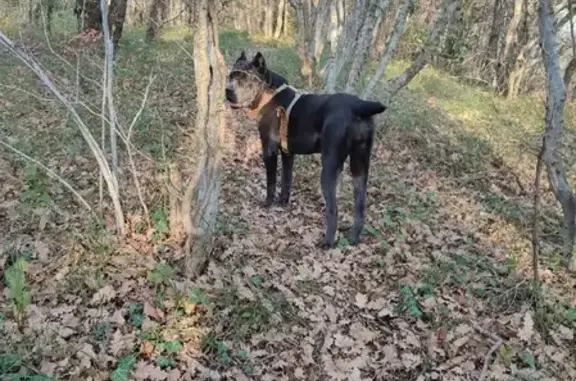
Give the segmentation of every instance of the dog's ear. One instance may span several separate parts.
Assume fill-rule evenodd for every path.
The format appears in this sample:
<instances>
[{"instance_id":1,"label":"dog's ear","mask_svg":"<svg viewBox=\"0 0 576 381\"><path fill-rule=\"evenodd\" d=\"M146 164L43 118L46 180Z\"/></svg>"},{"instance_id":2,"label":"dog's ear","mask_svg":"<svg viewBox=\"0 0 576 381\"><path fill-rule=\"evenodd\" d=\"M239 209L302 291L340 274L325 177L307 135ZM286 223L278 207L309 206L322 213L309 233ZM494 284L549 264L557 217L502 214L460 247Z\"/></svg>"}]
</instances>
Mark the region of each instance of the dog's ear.
<instances>
[{"instance_id":1,"label":"dog's ear","mask_svg":"<svg viewBox=\"0 0 576 381\"><path fill-rule=\"evenodd\" d=\"M266 62L261 52L257 52L252 61L252 65L256 68L261 72L264 72L266 69Z\"/></svg>"},{"instance_id":2,"label":"dog's ear","mask_svg":"<svg viewBox=\"0 0 576 381\"><path fill-rule=\"evenodd\" d=\"M241 54L237 60L236 61L236 62L245 61L247 60L247 58L244 50L242 50Z\"/></svg>"}]
</instances>

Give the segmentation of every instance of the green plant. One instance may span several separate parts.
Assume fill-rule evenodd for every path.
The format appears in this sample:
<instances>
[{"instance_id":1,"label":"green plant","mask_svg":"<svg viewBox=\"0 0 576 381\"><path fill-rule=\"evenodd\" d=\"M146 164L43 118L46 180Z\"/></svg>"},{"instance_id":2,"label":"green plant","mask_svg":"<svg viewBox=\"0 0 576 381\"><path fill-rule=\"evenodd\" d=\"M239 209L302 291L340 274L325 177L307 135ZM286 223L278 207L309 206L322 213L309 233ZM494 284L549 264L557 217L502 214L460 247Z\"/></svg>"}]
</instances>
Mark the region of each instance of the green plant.
<instances>
[{"instance_id":1,"label":"green plant","mask_svg":"<svg viewBox=\"0 0 576 381\"><path fill-rule=\"evenodd\" d=\"M174 269L170 265L163 263L157 263L152 270L149 271L147 275L147 279L152 285L157 286L165 283L172 277L174 273Z\"/></svg>"},{"instance_id":2,"label":"green plant","mask_svg":"<svg viewBox=\"0 0 576 381\"><path fill-rule=\"evenodd\" d=\"M10 296L13 307L14 318L21 330L23 327L26 310L30 302L30 294L26 278L27 260L20 256L13 265L6 269L5 276L6 285L10 291Z\"/></svg>"},{"instance_id":3,"label":"green plant","mask_svg":"<svg viewBox=\"0 0 576 381\"><path fill-rule=\"evenodd\" d=\"M56 379L42 374L33 369L32 367L28 366L21 356L12 354L2 354L0 357L0 380L15 381L56 381Z\"/></svg>"},{"instance_id":4,"label":"green plant","mask_svg":"<svg viewBox=\"0 0 576 381\"><path fill-rule=\"evenodd\" d=\"M153 211L151 216L154 224L154 232L152 237L153 241L158 241L165 237L170 232L168 219L166 211L162 208Z\"/></svg>"},{"instance_id":5,"label":"green plant","mask_svg":"<svg viewBox=\"0 0 576 381\"><path fill-rule=\"evenodd\" d=\"M112 323L108 322L100 322L94 326L92 330L92 334L95 340L97 341L104 342L108 340L112 327Z\"/></svg>"},{"instance_id":6,"label":"green plant","mask_svg":"<svg viewBox=\"0 0 576 381\"><path fill-rule=\"evenodd\" d=\"M36 166L28 166L25 173L26 189L22 194L21 198L21 202L29 204L33 206L42 206L49 205L52 201L45 185Z\"/></svg>"},{"instance_id":7,"label":"green plant","mask_svg":"<svg viewBox=\"0 0 576 381\"><path fill-rule=\"evenodd\" d=\"M114 371L112 372L110 377L111 381L129 381L129 375L132 368L136 362L136 355L130 355L118 361L118 365Z\"/></svg>"},{"instance_id":8,"label":"green plant","mask_svg":"<svg viewBox=\"0 0 576 381\"><path fill-rule=\"evenodd\" d=\"M132 325L138 329L140 329L145 318L143 311L143 305L140 303L132 302L129 306L129 320Z\"/></svg>"}]
</instances>

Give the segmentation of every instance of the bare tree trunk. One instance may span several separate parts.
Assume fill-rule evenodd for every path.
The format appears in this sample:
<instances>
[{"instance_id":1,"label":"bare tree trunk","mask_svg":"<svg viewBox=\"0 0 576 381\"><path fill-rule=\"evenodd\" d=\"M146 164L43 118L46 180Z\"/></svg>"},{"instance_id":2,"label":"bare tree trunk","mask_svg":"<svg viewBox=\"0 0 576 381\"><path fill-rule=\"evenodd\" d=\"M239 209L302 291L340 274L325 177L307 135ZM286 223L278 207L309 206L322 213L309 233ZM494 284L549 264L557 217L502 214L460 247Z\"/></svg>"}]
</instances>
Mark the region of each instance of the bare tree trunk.
<instances>
[{"instance_id":1,"label":"bare tree trunk","mask_svg":"<svg viewBox=\"0 0 576 381\"><path fill-rule=\"evenodd\" d=\"M273 36L273 6L274 0L265 0L264 3L265 8L264 13L264 29L263 27L265 37L270 38Z\"/></svg>"},{"instance_id":2,"label":"bare tree trunk","mask_svg":"<svg viewBox=\"0 0 576 381\"><path fill-rule=\"evenodd\" d=\"M366 4L364 0L359 0L354 3L352 10L350 11L338 40L336 51L336 53L329 58L325 68L325 91L332 93L336 90L336 86L342 70L344 66L348 61L355 47L356 39L359 30L362 24L362 17L364 13L365 4Z\"/></svg>"},{"instance_id":3,"label":"bare tree trunk","mask_svg":"<svg viewBox=\"0 0 576 381\"><path fill-rule=\"evenodd\" d=\"M387 89L388 93L388 101L400 90L408 84L426 65L431 54L437 51L439 39L441 35L451 20L458 5L459 0L442 0L440 11L423 47L412 63L404 72L388 83Z\"/></svg>"},{"instance_id":4,"label":"bare tree trunk","mask_svg":"<svg viewBox=\"0 0 576 381\"><path fill-rule=\"evenodd\" d=\"M93 29L98 31L102 31L102 17L99 0L78 0L84 2L83 16L84 30L88 30Z\"/></svg>"},{"instance_id":5,"label":"bare tree trunk","mask_svg":"<svg viewBox=\"0 0 576 381\"><path fill-rule=\"evenodd\" d=\"M170 212L173 232L183 231L186 237L184 246L186 274L191 278L198 276L203 270L209 258L212 236L216 227L216 220L219 210L221 145L225 126L223 101L226 77L226 68L224 58L219 49L216 7L215 0L199 0L197 7L197 24L194 40L194 64L197 93L197 104L195 133L196 171L186 183L182 202L176 212ZM172 185L177 188L181 180L176 165L172 165ZM173 207L179 203L173 199L170 203Z\"/></svg>"},{"instance_id":6,"label":"bare tree trunk","mask_svg":"<svg viewBox=\"0 0 576 381\"><path fill-rule=\"evenodd\" d=\"M497 90L499 93L508 94L508 80L514 68L519 51L520 41L524 36L519 36L519 27L523 24L526 12L527 0L514 0L513 16L508 26L502 58L502 62L499 63L498 68L498 73Z\"/></svg>"},{"instance_id":7,"label":"bare tree trunk","mask_svg":"<svg viewBox=\"0 0 576 381\"><path fill-rule=\"evenodd\" d=\"M414 0L405 0L398 12L393 32L386 46L386 50L382 56L376 71L369 81L364 90L362 97L365 99L370 97L376 85L385 71L389 63L394 56L398 43L406 28L406 24L409 13L413 11L414 7Z\"/></svg>"},{"instance_id":8,"label":"bare tree trunk","mask_svg":"<svg viewBox=\"0 0 576 381\"><path fill-rule=\"evenodd\" d=\"M274 34L274 38L278 39L281 35L283 26L284 18L284 14L285 0L278 0L277 4L278 4L277 12L276 23Z\"/></svg>"},{"instance_id":9,"label":"bare tree trunk","mask_svg":"<svg viewBox=\"0 0 576 381\"><path fill-rule=\"evenodd\" d=\"M148 25L146 36L147 41L153 41L156 39L158 30L166 14L167 8L167 0L153 0L150 10Z\"/></svg>"},{"instance_id":10,"label":"bare tree trunk","mask_svg":"<svg viewBox=\"0 0 576 381\"><path fill-rule=\"evenodd\" d=\"M120 40L122 36L126 15L127 5L127 0L111 0L110 10L109 25L112 30L112 37L114 48L117 48Z\"/></svg>"},{"instance_id":11,"label":"bare tree trunk","mask_svg":"<svg viewBox=\"0 0 576 381\"><path fill-rule=\"evenodd\" d=\"M505 14L503 11L503 5L506 0L495 0L493 8L492 20L490 29L490 33L486 49L481 75L484 77L485 72L490 72L494 87L496 87L497 69L497 63L499 60L499 45L500 37L504 22Z\"/></svg>"},{"instance_id":12,"label":"bare tree trunk","mask_svg":"<svg viewBox=\"0 0 576 381\"><path fill-rule=\"evenodd\" d=\"M548 0L539 0L539 7L538 11L539 19L540 44L546 73L547 85L547 92L545 122L545 130L543 140L543 151L542 158L547 168L549 182L553 191L563 210L564 230L563 234L564 244L564 253L567 259L573 254L574 243L576 234L576 204L574 195L567 177L560 149L562 143L564 123L563 114L566 98L566 91L560 68L554 25L554 18ZM572 256L570 263L573 270L576 257Z\"/></svg>"},{"instance_id":13,"label":"bare tree trunk","mask_svg":"<svg viewBox=\"0 0 576 381\"><path fill-rule=\"evenodd\" d=\"M374 27L377 19L379 19L382 14L386 12L390 4L390 0L372 0L369 5L369 8L358 37L354 54L345 89L345 92L354 93L358 90L358 82L366 61L369 52L369 48L372 41Z\"/></svg>"}]
</instances>

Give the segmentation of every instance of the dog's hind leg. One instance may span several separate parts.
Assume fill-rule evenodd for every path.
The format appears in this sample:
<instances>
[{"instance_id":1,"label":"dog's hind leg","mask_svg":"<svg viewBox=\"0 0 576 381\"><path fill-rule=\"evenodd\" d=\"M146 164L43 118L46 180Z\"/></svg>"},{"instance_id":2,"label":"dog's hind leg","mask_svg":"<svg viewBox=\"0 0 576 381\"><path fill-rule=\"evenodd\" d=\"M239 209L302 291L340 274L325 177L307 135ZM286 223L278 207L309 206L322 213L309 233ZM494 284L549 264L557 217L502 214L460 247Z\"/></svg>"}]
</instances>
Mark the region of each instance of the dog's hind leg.
<instances>
[{"instance_id":1,"label":"dog's hind leg","mask_svg":"<svg viewBox=\"0 0 576 381\"><path fill-rule=\"evenodd\" d=\"M354 245L358 243L365 224L366 210L367 184L370 162L370 158L373 139L372 133L365 139L356 142L352 145L350 155L350 166L351 174L353 179L355 207L354 222L353 226L349 233L348 238L350 244Z\"/></svg>"},{"instance_id":2,"label":"dog's hind leg","mask_svg":"<svg viewBox=\"0 0 576 381\"><path fill-rule=\"evenodd\" d=\"M326 206L326 231L321 246L325 248L330 248L334 247L335 241L335 236L337 227L338 211L336 200L336 187L339 176L342 170L343 164L346 156L342 157L338 152L328 154L322 153L322 160L321 183L322 190Z\"/></svg>"},{"instance_id":3,"label":"dog's hind leg","mask_svg":"<svg viewBox=\"0 0 576 381\"><path fill-rule=\"evenodd\" d=\"M290 195L292 183L293 173L294 155L286 154L283 152L281 153L282 169L282 181L281 190L279 198L279 205L283 206L288 204L289 202Z\"/></svg>"}]
</instances>

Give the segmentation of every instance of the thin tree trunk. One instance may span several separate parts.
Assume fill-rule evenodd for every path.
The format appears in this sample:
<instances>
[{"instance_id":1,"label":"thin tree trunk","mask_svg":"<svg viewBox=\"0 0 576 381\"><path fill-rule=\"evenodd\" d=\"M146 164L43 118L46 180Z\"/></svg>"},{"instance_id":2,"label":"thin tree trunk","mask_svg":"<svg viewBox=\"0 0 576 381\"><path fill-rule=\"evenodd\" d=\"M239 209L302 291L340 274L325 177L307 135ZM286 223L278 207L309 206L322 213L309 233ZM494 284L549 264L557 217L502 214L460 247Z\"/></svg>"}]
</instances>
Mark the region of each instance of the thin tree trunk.
<instances>
[{"instance_id":1,"label":"thin tree trunk","mask_svg":"<svg viewBox=\"0 0 576 381\"><path fill-rule=\"evenodd\" d=\"M407 20L409 14L414 8L414 0L405 0L398 12L393 32L386 46L385 52L382 56L377 69L369 81L364 90L362 97L365 99L371 96L376 85L385 71L389 63L395 54L398 43L406 28Z\"/></svg>"},{"instance_id":2,"label":"thin tree trunk","mask_svg":"<svg viewBox=\"0 0 576 381\"><path fill-rule=\"evenodd\" d=\"M408 68L394 79L388 83L387 89L388 93L388 102L400 90L404 87L425 67L428 62L430 55L436 51L438 47L438 42L441 35L451 20L458 5L458 0L443 0L441 4L441 9L422 49Z\"/></svg>"},{"instance_id":3,"label":"thin tree trunk","mask_svg":"<svg viewBox=\"0 0 576 381\"><path fill-rule=\"evenodd\" d=\"M276 23L274 34L274 38L278 39L281 35L283 26L284 16L284 9L286 1L284 0L278 0L277 4L278 4L277 12Z\"/></svg>"},{"instance_id":4,"label":"thin tree trunk","mask_svg":"<svg viewBox=\"0 0 576 381\"><path fill-rule=\"evenodd\" d=\"M196 170L186 185L180 211L186 238L184 246L185 260L185 271L188 277L193 279L203 271L210 255L212 239L216 226L216 220L219 210L221 145L225 127L223 99L226 79L226 68L224 58L219 49L216 6L215 0L199 0L197 7L197 25L194 38L194 67L197 92L196 99L197 103L195 133L197 146L196 150ZM172 176L178 183L178 175ZM172 219L177 220L171 213Z\"/></svg>"},{"instance_id":5,"label":"thin tree trunk","mask_svg":"<svg viewBox=\"0 0 576 381\"><path fill-rule=\"evenodd\" d=\"M265 37L270 38L273 36L273 1L275 0L265 0L264 3L265 8L264 13L264 29L263 27Z\"/></svg>"},{"instance_id":6,"label":"thin tree trunk","mask_svg":"<svg viewBox=\"0 0 576 381\"><path fill-rule=\"evenodd\" d=\"M574 195L567 177L560 149L562 143L564 123L563 114L566 98L566 91L560 68L554 25L554 18L548 0L539 0L539 7L538 11L539 19L540 44L545 68L547 83L547 92L545 122L545 130L543 139L544 149L542 157L547 169L549 182L554 193L562 208L563 214L564 230L563 234L564 244L563 250L566 258L572 255L576 233L576 224L575 220L576 210L576 204ZM574 266L574 256L569 263Z\"/></svg>"},{"instance_id":7,"label":"thin tree trunk","mask_svg":"<svg viewBox=\"0 0 576 381\"><path fill-rule=\"evenodd\" d=\"M372 0L371 2L358 37L354 54L345 89L345 92L350 93L355 93L358 89L358 82L365 64L369 52L369 48L372 41L374 27L377 19L381 17L382 14L386 12L390 4L390 0Z\"/></svg>"},{"instance_id":8,"label":"thin tree trunk","mask_svg":"<svg viewBox=\"0 0 576 381\"><path fill-rule=\"evenodd\" d=\"M167 4L167 0L153 0L150 10L148 25L146 36L147 41L153 41L156 39L158 30L166 14Z\"/></svg>"},{"instance_id":9,"label":"thin tree trunk","mask_svg":"<svg viewBox=\"0 0 576 381\"><path fill-rule=\"evenodd\" d=\"M122 36L126 15L127 5L128 0L112 0L111 3L110 10L109 25L112 30L112 37L114 48L117 48L120 40Z\"/></svg>"}]
</instances>

